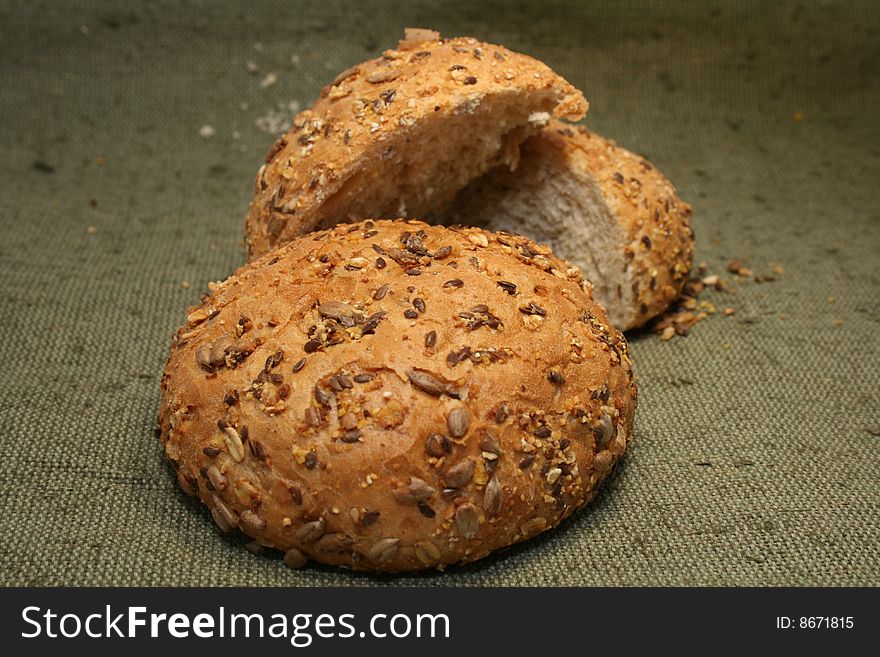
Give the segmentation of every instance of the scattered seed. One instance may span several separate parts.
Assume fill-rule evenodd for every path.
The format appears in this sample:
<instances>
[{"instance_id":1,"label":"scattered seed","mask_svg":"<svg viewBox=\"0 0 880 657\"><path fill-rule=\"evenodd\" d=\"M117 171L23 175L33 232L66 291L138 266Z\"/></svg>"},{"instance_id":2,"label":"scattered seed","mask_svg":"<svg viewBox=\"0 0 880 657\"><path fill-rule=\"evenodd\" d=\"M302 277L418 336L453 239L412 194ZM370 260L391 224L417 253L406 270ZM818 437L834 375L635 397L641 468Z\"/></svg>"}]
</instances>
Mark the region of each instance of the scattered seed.
<instances>
[{"instance_id":1,"label":"scattered seed","mask_svg":"<svg viewBox=\"0 0 880 657\"><path fill-rule=\"evenodd\" d=\"M251 440L247 442L252 455L259 460L265 461L266 455L265 449L261 442L255 440Z\"/></svg>"},{"instance_id":2,"label":"scattered seed","mask_svg":"<svg viewBox=\"0 0 880 657\"><path fill-rule=\"evenodd\" d=\"M465 539L470 540L474 538L478 532L479 528L479 515L476 508L473 504L468 502L459 506L456 510L454 517L457 530Z\"/></svg>"},{"instance_id":3,"label":"scattered seed","mask_svg":"<svg viewBox=\"0 0 880 657\"><path fill-rule=\"evenodd\" d=\"M310 340L305 343L304 348L305 353L313 353L319 350L323 346L320 342L316 340Z\"/></svg>"},{"instance_id":4,"label":"scattered seed","mask_svg":"<svg viewBox=\"0 0 880 657\"><path fill-rule=\"evenodd\" d=\"M469 414L466 408L460 406L451 410L447 417L447 425L450 435L455 438L463 437L466 434L469 427L470 419Z\"/></svg>"},{"instance_id":5,"label":"scattered seed","mask_svg":"<svg viewBox=\"0 0 880 657\"><path fill-rule=\"evenodd\" d=\"M405 318L410 319L416 319L418 316L418 312L412 309L408 309L403 312Z\"/></svg>"},{"instance_id":6,"label":"scattered seed","mask_svg":"<svg viewBox=\"0 0 880 657\"><path fill-rule=\"evenodd\" d=\"M437 339L437 335L436 331L432 330L425 336L425 346L428 348L433 348L436 344Z\"/></svg>"},{"instance_id":7,"label":"scattered seed","mask_svg":"<svg viewBox=\"0 0 880 657\"><path fill-rule=\"evenodd\" d=\"M307 358L303 357L294 364L292 370L294 373L298 372L303 369L306 363L306 359Z\"/></svg>"},{"instance_id":8,"label":"scattered seed","mask_svg":"<svg viewBox=\"0 0 880 657\"><path fill-rule=\"evenodd\" d=\"M424 299L416 297L418 298L413 299L412 303L415 308L419 313L424 314L426 311L426 305Z\"/></svg>"},{"instance_id":9,"label":"scattered seed","mask_svg":"<svg viewBox=\"0 0 880 657\"><path fill-rule=\"evenodd\" d=\"M443 283L442 288L460 288L464 286L464 282L460 279L452 279Z\"/></svg>"},{"instance_id":10,"label":"scattered seed","mask_svg":"<svg viewBox=\"0 0 880 657\"><path fill-rule=\"evenodd\" d=\"M213 458L217 456L220 452L220 450L212 446L207 446L203 448L203 452L207 457Z\"/></svg>"},{"instance_id":11,"label":"scattered seed","mask_svg":"<svg viewBox=\"0 0 880 657\"><path fill-rule=\"evenodd\" d=\"M387 263L383 257L380 256L376 258L375 262L375 266L379 269L384 269L387 265Z\"/></svg>"},{"instance_id":12,"label":"scattered seed","mask_svg":"<svg viewBox=\"0 0 880 657\"><path fill-rule=\"evenodd\" d=\"M425 502L418 502L418 508L421 514L428 518L432 518L436 516L435 510L429 505Z\"/></svg>"},{"instance_id":13,"label":"scattered seed","mask_svg":"<svg viewBox=\"0 0 880 657\"><path fill-rule=\"evenodd\" d=\"M495 412L494 417L496 424L503 424L507 419L509 415L509 411L508 407L506 403L502 403Z\"/></svg>"},{"instance_id":14,"label":"scattered seed","mask_svg":"<svg viewBox=\"0 0 880 657\"><path fill-rule=\"evenodd\" d=\"M360 373L354 376L354 381L361 384L366 383L371 381L375 378L374 375L367 373Z\"/></svg>"},{"instance_id":15,"label":"scattered seed","mask_svg":"<svg viewBox=\"0 0 880 657\"><path fill-rule=\"evenodd\" d=\"M316 466L318 461L316 452L312 450L308 452L304 460L304 464L307 469L312 470Z\"/></svg>"},{"instance_id":16,"label":"scattered seed","mask_svg":"<svg viewBox=\"0 0 880 657\"><path fill-rule=\"evenodd\" d=\"M471 458L467 458L460 461L447 469L443 476L444 484L450 488L462 488L472 481L475 469L475 463Z\"/></svg>"},{"instance_id":17,"label":"scattered seed","mask_svg":"<svg viewBox=\"0 0 880 657\"><path fill-rule=\"evenodd\" d=\"M518 464L518 467L523 470L530 468L534 463L536 458L535 454L528 454L521 459Z\"/></svg>"},{"instance_id":18,"label":"scattered seed","mask_svg":"<svg viewBox=\"0 0 880 657\"><path fill-rule=\"evenodd\" d=\"M239 394L237 390L232 390L226 392L224 396L224 403L230 406L235 405L239 400Z\"/></svg>"},{"instance_id":19,"label":"scattered seed","mask_svg":"<svg viewBox=\"0 0 880 657\"><path fill-rule=\"evenodd\" d=\"M301 490L297 487L292 485L288 485L288 490L294 503L301 507L303 502L303 498Z\"/></svg>"},{"instance_id":20,"label":"scattered seed","mask_svg":"<svg viewBox=\"0 0 880 657\"><path fill-rule=\"evenodd\" d=\"M379 301L383 299L386 295L389 289L389 284L384 284L375 291L372 296L373 300Z\"/></svg>"},{"instance_id":21,"label":"scattered seed","mask_svg":"<svg viewBox=\"0 0 880 657\"><path fill-rule=\"evenodd\" d=\"M497 281L498 286L499 286L506 292L511 295L515 295L517 292L517 287L513 282L503 281Z\"/></svg>"}]
</instances>

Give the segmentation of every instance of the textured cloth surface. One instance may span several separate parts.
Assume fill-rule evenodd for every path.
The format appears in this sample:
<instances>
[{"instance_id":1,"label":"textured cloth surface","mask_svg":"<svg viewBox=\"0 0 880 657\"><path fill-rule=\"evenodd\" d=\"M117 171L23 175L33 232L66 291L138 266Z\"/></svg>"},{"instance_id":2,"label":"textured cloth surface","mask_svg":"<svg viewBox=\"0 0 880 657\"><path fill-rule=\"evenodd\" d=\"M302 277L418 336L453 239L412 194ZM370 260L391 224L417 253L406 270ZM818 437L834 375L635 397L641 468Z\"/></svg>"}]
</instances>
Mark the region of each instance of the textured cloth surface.
<instances>
[{"instance_id":1,"label":"textured cloth surface","mask_svg":"<svg viewBox=\"0 0 880 657\"><path fill-rule=\"evenodd\" d=\"M216 585L880 585L880 375L878 290L880 143L880 22L876 3L607 3L315 2L93 3L80 1L0 3L0 281L0 518L0 584ZM591 104L588 126L653 159L693 205L699 259L730 282L737 293L707 292L702 300L737 308L733 316L714 315L670 343L648 333L630 336L641 393L633 448L595 503L555 531L474 565L421 575L381 578L313 566L297 572L245 551L241 538L220 536L206 511L180 491L154 433L160 374L173 332L209 281L222 279L243 261L242 226L257 167L294 102L306 107L336 73L395 44L405 26L433 27L446 35L469 34L535 55L583 89ZM738 257L759 276L779 262L785 271L773 282L737 281L723 266Z\"/></svg>"}]
</instances>

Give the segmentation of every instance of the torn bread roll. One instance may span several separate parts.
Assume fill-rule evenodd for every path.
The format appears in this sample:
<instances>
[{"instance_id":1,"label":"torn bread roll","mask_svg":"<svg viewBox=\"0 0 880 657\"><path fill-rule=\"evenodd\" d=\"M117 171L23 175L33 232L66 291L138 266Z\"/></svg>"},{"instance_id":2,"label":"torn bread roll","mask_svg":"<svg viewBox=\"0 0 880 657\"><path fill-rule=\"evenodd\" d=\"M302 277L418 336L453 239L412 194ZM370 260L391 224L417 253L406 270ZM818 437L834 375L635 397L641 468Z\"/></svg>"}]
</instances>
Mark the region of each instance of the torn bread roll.
<instances>
[{"instance_id":1,"label":"torn bread roll","mask_svg":"<svg viewBox=\"0 0 880 657\"><path fill-rule=\"evenodd\" d=\"M259 546L281 550L286 564L297 568L309 559L360 570L405 571L471 561L551 528L589 501L630 441L637 396L625 340L610 324L577 270L528 239L471 228L449 228L402 220L362 222L304 236L245 266L215 286L176 335L163 378L160 417L161 439L183 489L206 504L221 530L240 529Z\"/></svg>"},{"instance_id":2,"label":"torn bread roll","mask_svg":"<svg viewBox=\"0 0 880 657\"><path fill-rule=\"evenodd\" d=\"M470 38L443 39L430 30L407 30L406 37L395 50L388 50L381 57L350 68L325 87L318 102L295 117L293 128L273 145L257 178L245 229L249 258L258 257L288 239L360 217L421 217L442 211L465 185L497 165L515 166L519 144L554 116L575 120L582 118L588 105L580 92L544 64L528 56Z\"/></svg>"},{"instance_id":3,"label":"torn bread roll","mask_svg":"<svg viewBox=\"0 0 880 657\"><path fill-rule=\"evenodd\" d=\"M556 255L578 265L593 284L593 297L605 306L613 324L622 330L638 327L664 311L679 296L692 265L694 242L690 221L691 207L680 199L670 181L647 160L586 129L556 121L523 143L517 168L499 166L463 191L443 221L525 234L540 243L547 243Z\"/></svg>"}]
</instances>

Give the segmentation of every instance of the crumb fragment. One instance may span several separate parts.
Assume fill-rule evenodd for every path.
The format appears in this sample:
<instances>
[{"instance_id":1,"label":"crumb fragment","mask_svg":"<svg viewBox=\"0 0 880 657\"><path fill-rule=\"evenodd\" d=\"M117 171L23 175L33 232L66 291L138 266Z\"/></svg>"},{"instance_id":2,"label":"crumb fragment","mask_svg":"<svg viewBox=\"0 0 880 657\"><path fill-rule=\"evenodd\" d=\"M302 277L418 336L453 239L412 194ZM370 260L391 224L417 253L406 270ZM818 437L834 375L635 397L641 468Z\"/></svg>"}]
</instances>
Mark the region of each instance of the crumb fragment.
<instances>
[{"instance_id":1,"label":"crumb fragment","mask_svg":"<svg viewBox=\"0 0 880 657\"><path fill-rule=\"evenodd\" d=\"M216 131L211 125L205 125L202 126L199 130L199 135L203 138L210 138L214 136Z\"/></svg>"}]
</instances>

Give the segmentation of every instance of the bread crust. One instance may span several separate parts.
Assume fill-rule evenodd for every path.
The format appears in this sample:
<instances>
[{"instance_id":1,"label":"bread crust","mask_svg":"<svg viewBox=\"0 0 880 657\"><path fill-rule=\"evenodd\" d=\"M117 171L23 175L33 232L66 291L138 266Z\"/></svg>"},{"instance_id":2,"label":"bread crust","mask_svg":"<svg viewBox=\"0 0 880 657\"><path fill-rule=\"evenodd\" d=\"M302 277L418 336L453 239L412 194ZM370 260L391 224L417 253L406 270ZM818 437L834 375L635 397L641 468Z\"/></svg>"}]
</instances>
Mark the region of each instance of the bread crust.
<instances>
[{"instance_id":1,"label":"bread crust","mask_svg":"<svg viewBox=\"0 0 880 657\"><path fill-rule=\"evenodd\" d=\"M376 169L378 164L395 158L398 150L411 146L411 141L437 139L440 148L452 129L477 136L484 130L468 130L472 117L483 117L493 103L504 103L514 114L496 126L506 134L493 155L474 176L480 175L494 165L516 156L516 146L537 128L536 121L545 123L549 115L575 120L583 117L588 105L580 92L542 63L530 57L467 37L440 39L436 33L425 31L409 32L397 49L386 51L382 56L346 70L324 89L314 106L296 115L294 126L271 147L255 181L254 195L244 227L249 258L260 256L283 242L317 229L352 220L348 215L358 203L346 197L347 184ZM424 216L440 207L468 182L462 179L405 209L410 216ZM420 160L402 162L398 168L416 172L429 170L433 154L431 145L419 150ZM393 213L383 207L370 208L372 215L397 216L401 213L394 193L384 195L395 202ZM393 190L395 175L388 179L370 180L369 188L379 194L385 186ZM426 178L424 187L434 184Z\"/></svg>"},{"instance_id":2,"label":"bread crust","mask_svg":"<svg viewBox=\"0 0 880 657\"><path fill-rule=\"evenodd\" d=\"M637 394L624 337L611 326L577 270L526 238L462 227L446 228L413 221L376 221L340 226L303 237L242 268L212 290L176 334L163 377L159 422L162 442L184 490L199 497L222 529L238 528L261 545L284 551L286 563L296 568L309 559L360 570L406 571L474 560L553 527L590 499L630 441Z\"/></svg>"}]
</instances>

